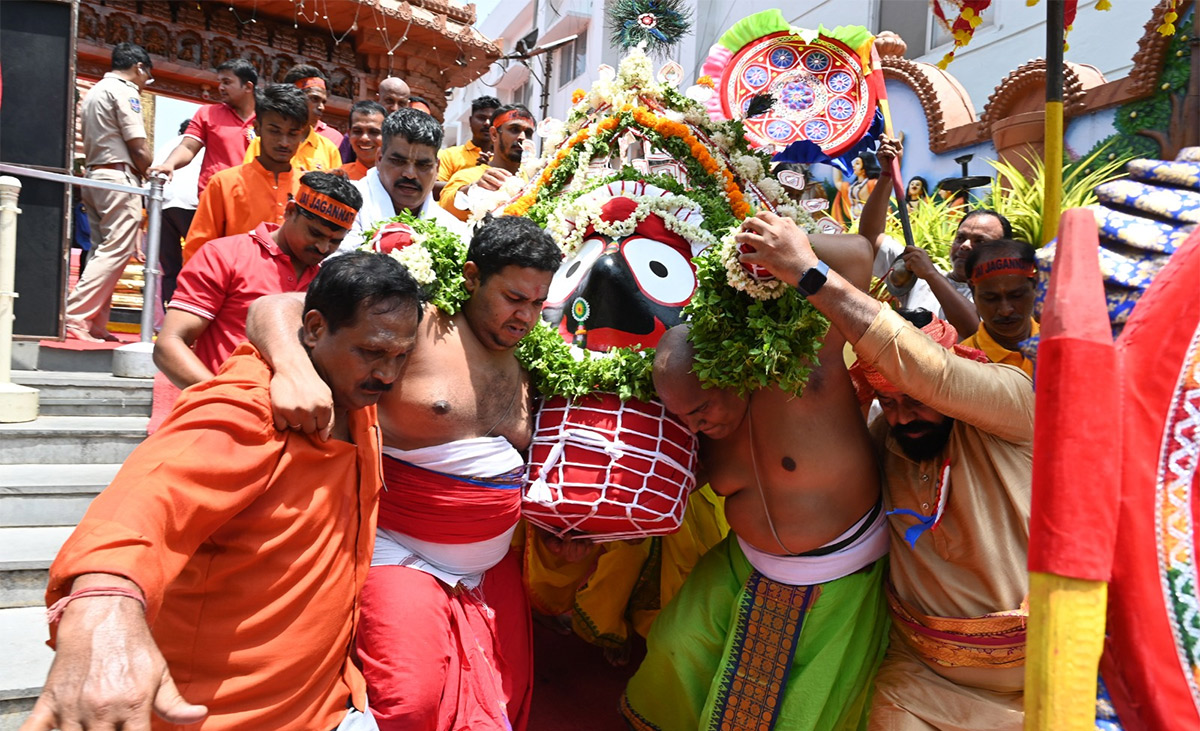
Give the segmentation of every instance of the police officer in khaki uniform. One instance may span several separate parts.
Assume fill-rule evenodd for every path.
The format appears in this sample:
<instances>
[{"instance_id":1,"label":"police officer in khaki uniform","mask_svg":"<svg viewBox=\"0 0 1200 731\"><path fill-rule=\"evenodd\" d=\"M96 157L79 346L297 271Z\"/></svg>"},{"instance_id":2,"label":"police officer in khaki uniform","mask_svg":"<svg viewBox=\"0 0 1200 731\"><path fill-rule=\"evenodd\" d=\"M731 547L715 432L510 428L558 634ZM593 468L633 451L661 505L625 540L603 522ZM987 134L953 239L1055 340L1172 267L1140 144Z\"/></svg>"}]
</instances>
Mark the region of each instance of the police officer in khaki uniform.
<instances>
[{"instance_id":1,"label":"police officer in khaki uniform","mask_svg":"<svg viewBox=\"0 0 1200 731\"><path fill-rule=\"evenodd\" d=\"M113 48L111 70L83 98L81 115L87 179L135 186L141 185L141 177L152 162L141 111L140 91L153 81L151 59L146 50L136 44L120 43ZM67 303L66 332L68 337L90 341L116 340L107 330L112 295L128 261L135 253L143 206L142 196L84 187L82 194L92 232L92 253Z\"/></svg>"}]
</instances>

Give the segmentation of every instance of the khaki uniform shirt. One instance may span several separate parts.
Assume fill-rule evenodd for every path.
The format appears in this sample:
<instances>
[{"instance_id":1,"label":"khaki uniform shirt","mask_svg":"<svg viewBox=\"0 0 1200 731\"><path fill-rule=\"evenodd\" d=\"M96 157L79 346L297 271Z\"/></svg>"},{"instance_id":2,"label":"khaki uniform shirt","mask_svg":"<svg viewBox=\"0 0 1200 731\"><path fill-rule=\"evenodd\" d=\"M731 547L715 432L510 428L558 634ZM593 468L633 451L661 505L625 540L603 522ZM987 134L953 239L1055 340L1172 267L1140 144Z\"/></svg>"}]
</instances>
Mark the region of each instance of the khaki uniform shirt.
<instances>
[{"instance_id":1,"label":"khaki uniform shirt","mask_svg":"<svg viewBox=\"0 0 1200 731\"><path fill-rule=\"evenodd\" d=\"M83 100L81 110L85 158L85 165L89 166L113 163L124 163L134 168L133 160L126 142L147 137L142 116L140 92L136 84L109 72L87 92Z\"/></svg>"},{"instance_id":2,"label":"khaki uniform shirt","mask_svg":"<svg viewBox=\"0 0 1200 731\"><path fill-rule=\"evenodd\" d=\"M881 417L871 429L878 441L886 481L884 495L886 510L908 509L925 516L936 515L944 466L949 461L946 497L940 521L917 539L914 548L905 541L905 531L917 521L910 515L889 515L891 538L890 578L900 598L924 614L941 617L971 617L1019 608L1028 593L1027 559L1031 492L1034 396L1030 377L1014 366L969 361L938 345L885 306L853 349L903 392L956 421L947 444L940 455L917 463L905 456Z\"/></svg>"}]
</instances>

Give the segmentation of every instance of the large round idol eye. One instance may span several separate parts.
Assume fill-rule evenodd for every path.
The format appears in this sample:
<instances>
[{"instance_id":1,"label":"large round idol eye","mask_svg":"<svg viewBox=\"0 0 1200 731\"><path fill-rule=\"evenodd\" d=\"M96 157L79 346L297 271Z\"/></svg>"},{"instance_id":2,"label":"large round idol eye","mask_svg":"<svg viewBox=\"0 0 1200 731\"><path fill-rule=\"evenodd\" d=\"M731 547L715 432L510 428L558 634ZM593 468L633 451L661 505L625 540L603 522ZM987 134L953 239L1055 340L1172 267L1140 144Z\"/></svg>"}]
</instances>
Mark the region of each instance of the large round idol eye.
<instances>
[{"instance_id":1,"label":"large round idol eye","mask_svg":"<svg viewBox=\"0 0 1200 731\"><path fill-rule=\"evenodd\" d=\"M691 264L678 250L662 242L646 238L630 238L624 243L623 253L642 291L651 299L665 305L681 305L687 302L695 290L697 280Z\"/></svg>"},{"instance_id":2,"label":"large round idol eye","mask_svg":"<svg viewBox=\"0 0 1200 731\"><path fill-rule=\"evenodd\" d=\"M593 265L602 253L604 248L604 240L599 237L592 237L585 240L575 254L566 258L562 263L552 279L547 296L546 305L553 305L561 303L574 292L580 281Z\"/></svg>"}]
</instances>

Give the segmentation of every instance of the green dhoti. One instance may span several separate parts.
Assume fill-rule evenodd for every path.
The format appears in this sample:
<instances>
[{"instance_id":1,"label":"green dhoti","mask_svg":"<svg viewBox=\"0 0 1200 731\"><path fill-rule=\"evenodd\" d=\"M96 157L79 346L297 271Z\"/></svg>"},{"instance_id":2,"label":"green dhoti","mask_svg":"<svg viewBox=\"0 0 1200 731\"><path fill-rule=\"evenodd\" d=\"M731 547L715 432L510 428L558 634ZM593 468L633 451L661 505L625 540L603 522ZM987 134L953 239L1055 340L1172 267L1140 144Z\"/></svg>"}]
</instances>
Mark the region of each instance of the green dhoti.
<instances>
[{"instance_id":1,"label":"green dhoti","mask_svg":"<svg viewBox=\"0 0 1200 731\"><path fill-rule=\"evenodd\" d=\"M649 633L646 658L628 685L621 710L633 728L672 731L781 728L791 731L865 728L873 677L886 646L889 621L883 585L884 561L879 559L852 574L824 583L796 587L770 580L752 567L732 533L701 559L675 598L660 614Z\"/></svg>"}]
</instances>

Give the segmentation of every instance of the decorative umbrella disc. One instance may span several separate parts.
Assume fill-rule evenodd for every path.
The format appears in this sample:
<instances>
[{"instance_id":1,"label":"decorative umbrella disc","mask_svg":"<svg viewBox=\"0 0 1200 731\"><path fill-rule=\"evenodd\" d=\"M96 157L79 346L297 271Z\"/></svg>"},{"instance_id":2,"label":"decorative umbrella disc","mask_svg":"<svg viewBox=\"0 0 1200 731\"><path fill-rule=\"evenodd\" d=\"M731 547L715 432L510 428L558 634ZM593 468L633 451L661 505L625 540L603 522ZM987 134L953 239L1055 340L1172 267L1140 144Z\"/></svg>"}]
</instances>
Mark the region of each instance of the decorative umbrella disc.
<instances>
[{"instance_id":1,"label":"decorative umbrella disc","mask_svg":"<svg viewBox=\"0 0 1200 731\"><path fill-rule=\"evenodd\" d=\"M777 101L769 113L743 120L748 139L755 145L776 152L799 140L808 140L818 145L828 155L837 156L860 140L873 120L875 101L864 76L862 62L857 53L839 41L821 35L808 44L799 36L780 31L748 44L731 59L728 73L723 75L719 92L723 111L728 118L742 118L753 97L770 92Z\"/></svg>"}]
</instances>

